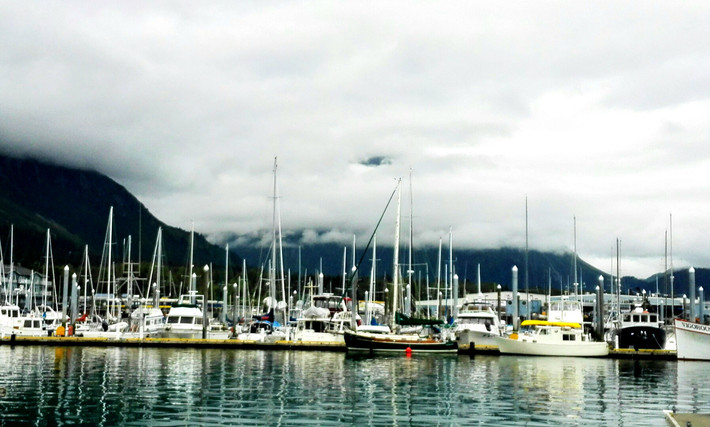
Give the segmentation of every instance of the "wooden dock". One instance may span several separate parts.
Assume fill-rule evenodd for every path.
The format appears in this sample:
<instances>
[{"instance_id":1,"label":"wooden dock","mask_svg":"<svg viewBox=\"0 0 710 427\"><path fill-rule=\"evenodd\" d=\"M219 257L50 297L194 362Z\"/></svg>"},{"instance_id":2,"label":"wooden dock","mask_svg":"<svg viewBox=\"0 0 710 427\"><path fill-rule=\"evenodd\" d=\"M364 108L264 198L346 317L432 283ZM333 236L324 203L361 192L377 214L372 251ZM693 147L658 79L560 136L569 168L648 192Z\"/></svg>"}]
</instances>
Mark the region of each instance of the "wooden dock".
<instances>
[{"instance_id":1,"label":"wooden dock","mask_svg":"<svg viewBox=\"0 0 710 427\"><path fill-rule=\"evenodd\" d=\"M687 427L710 426L710 414L677 413L666 409L664 412L667 423L672 426L677 427Z\"/></svg>"},{"instance_id":2,"label":"wooden dock","mask_svg":"<svg viewBox=\"0 0 710 427\"><path fill-rule=\"evenodd\" d=\"M128 338L124 339L106 338L62 337L55 337L4 336L0 340L0 345L26 345L71 346L134 347L179 348L207 348L240 349L287 350L295 350L346 351L345 343L310 341L286 341L262 342L231 339L192 339L170 338Z\"/></svg>"},{"instance_id":3,"label":"wooden dock","mask_svg":"<svg viewBox=\"0 0 710 427\"><path fill-rule=\"evenodd\" d=\"M262 342L232 339L191 339L169 338L98 338L47 336L36 337L22 336L5 336L0 339L0 345L37 345L60 346L90 346L119 347L198 348L247 349L279 350L332 351L345 352L346 348L345 343L310 341L288 341ZM671 350L618 349L609 351L608 358L619 359L671 360L677 360L676 352ZM459 354L500 355L496 346L484 345L476 345L472 350L469 346L460 346Z\"/></svg>"}]
</instances>

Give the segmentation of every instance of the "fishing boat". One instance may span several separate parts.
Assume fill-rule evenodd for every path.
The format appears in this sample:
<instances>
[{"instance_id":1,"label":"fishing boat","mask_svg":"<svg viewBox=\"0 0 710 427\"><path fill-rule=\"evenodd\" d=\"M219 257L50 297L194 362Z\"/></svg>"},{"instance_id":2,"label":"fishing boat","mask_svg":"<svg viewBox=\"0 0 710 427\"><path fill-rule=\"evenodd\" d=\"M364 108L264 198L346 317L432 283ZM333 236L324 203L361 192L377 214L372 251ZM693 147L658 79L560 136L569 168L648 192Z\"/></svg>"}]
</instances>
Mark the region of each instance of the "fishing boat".
<instances>
[{"instance_id":1,"label":"fishing boat","mask_svg":"<svg viewBox=\"0 0 710 427\"><path fill-rule=\"evenodd\" d=\"M455 330L456 341L460 350L469 350L473 346L488 346L491 348L497 348L497 343L496 338L502 336L503 330L499 318L492 305L482 300L465 301L458 313Z\"/></svg>"},{"instance_id":2,"label":"fishing boat","mask_svg":"<svg viewBox=\"0 0 710 427\"><path fill-rule=\"evenodd\" d=\"M620 325L616 331L614 340L618 349L626 349L630 348L637 349L664 349L666 344L666 332L663 328L663 322L659 320L658 314L646 311L638 304L630 313L622 313Z\"/></svg>"},{"instance_id":3,"label":"fishing boat","mask_svg":"<svg viewBox=\"0 0 710 427\"><path fill-rule=\"evenodd\" d=\"M533 320L522 321L520 332L509 337L500 337L496 338L499 350L503 354L514 354L538 356L576 356L599 357L608 355L608 346L606 342L598 342L592 341L590 335L584 333L580 323Z\"/></svg>"},{"instance_id":4,"label":"fishing boat","mask_svg":"<svg viewBox=\"0 0 710 427\"><path fill-rule=\"evenodd\" d=\"M677 358L683 360L710 360L710 326L696 322L692 322L680 319L674 319L674 323L677 351Z\"/></svg>"}]
</instances>

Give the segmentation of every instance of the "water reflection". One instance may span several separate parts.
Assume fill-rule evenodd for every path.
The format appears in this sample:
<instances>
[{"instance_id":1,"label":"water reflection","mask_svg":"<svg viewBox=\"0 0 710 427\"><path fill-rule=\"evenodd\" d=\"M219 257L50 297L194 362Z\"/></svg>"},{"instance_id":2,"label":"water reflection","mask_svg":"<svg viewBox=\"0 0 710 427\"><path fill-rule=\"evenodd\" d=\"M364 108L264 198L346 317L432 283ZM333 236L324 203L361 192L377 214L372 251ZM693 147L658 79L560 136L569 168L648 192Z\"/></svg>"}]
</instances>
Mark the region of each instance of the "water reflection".
<instances>
[{"instance_id":1,"label":"water reflection","mask_svg":"<svg viewBox=\"0 0 710 427\"><path fill-rule=\"evenodd\" d=\"M0 347L0 386L1 424L42 426L47 424L130 425L220 424L225 425L361 424L374 425L457 425L480 424L513 425L663 425L662 410L675 406L681 412L709 412L710 406L709 363L568 358L550 358L477 356L351 357L341 353L197 349Z\"/></svg>"}]
</instances>

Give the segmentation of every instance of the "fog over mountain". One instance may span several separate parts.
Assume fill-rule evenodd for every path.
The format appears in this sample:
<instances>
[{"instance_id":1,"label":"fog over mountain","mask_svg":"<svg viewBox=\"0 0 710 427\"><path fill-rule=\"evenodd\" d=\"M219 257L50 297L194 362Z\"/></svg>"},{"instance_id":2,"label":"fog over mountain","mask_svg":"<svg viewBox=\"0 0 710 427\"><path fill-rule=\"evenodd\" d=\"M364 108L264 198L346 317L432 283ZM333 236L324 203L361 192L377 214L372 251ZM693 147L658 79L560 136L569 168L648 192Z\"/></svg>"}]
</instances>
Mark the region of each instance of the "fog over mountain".
<instances>
[{"instance_id":1,"label":"fog over mountain","mask_svg":"<svg viewBox=\"0 0 710 427\"><path fill-rule=\"evenodd\" d=\"M294 243L348 245L354 233L360 243L370 237L399 177L403 177L402 218L413 212L412 234L417 245L434 247L452 229L457 249L524 248L526 239L533 250L562 252L574 250L573 217L577 217L577 253L590 263L607 271L620 238L622 275L645 277L664 269L666 246L677 269L710 265L708 240L710 137L710 89L705 72L710 64L710 6L706 2L542 3L516 2L503 4L475 1L438 3L212 2L208 5L187 2L99 4L81 1L67 3L0 2L0 153L42 159L59 165L95 170L119 182L162 221L185 230L194 227L217 243L237 234L251 241L271 238L274 157L278 157L278 190L282 230ZM393 242L394 214L392 205L378 231L379 242Z\"/></svg>"}]
</instances>

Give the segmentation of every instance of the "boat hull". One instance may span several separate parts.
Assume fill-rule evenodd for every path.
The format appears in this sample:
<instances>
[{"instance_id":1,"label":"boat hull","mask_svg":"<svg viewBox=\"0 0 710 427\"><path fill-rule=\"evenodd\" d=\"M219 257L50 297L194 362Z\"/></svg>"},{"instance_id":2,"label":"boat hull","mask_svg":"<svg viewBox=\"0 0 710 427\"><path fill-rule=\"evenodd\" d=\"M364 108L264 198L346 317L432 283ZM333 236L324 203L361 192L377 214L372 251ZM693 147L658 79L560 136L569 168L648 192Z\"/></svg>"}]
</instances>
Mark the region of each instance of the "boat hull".
<instances>
[{"instance_id":1,"label":"boat hull","mask_svg":"<svg viewBox=\"0 0 710 427\"><path fill-rule=\"evenodd\" d=\"M623 349L633 348L634 349L646 349L659 350L665 348L666 338L666 332L661 328L649 326L630 326L622 328L618 331L618 348Z\"/></svg>"},{"instance_id":2,"label":"boat hull","mask_svg":"<svg viewBox=\"0 0 710 427\"><path fill-rule=\"evenodd\" d=\"M604 342L587 342L565 343L541 343L526 341L521 341L502 337L497 339L498 348L501 354L512 354L538 356L557 356L588 357L603 357L608 355L608 345Z\"/></svg>"},{"instance_id":3,"label":"boat hull","mask_svg":"<svg viewBox=\"0 0 710 427\"><path fill-rule=\"evenodd\" d=\"M345 343L348 351L378 353L402 353L410 351L413 353L457 353L457 343L454 341L442 341L431 339L424 339L417 336L411 336L392 334L378 334L358 333L347 331L344 334Z\"/></svg>"},{"instance_id":4,"label":"boat hull","mask_svg":"<svg viewBox=\"0 0 710 427\"><path fill-rule=\"evenodd\" d=\"M498 344L496 340L501 336L486 331L486 332L474 330L464 330L456 332L456 337L459 350L473 350L474 346L479 347L485 347L491 349L497 348Z\"/></svg>"},{"instance_id":5,"label":"boat hull","mask_svg":"<svg viewBox=\"0 0 710 427\"><path fill-rule=\"evenodd\" d=\"M693 322L689 322L681 319L675 319L674 321L677 351L677 358L683 360L710 360L710 326Z\"/></svg>"}]
</instances>

